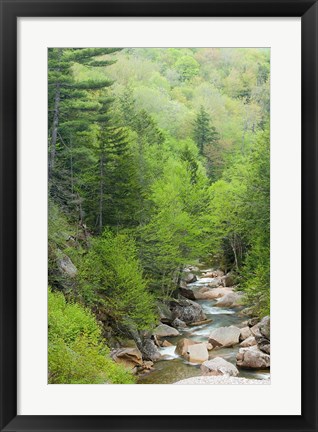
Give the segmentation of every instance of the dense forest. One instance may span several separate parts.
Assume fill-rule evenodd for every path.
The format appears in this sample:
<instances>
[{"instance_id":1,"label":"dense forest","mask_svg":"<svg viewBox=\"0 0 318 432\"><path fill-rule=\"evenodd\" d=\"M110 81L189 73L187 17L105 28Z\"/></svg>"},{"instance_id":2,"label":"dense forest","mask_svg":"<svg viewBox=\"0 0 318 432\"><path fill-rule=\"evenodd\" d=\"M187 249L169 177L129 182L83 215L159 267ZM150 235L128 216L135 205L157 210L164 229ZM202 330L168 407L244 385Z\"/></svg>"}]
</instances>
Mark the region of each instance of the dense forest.
<instances>
[{"instance_id":1,"label":"dense forest","mask_svg":"<svg viewBox=\"0 0 318 432\"><path fill-rule=\"evenodd\" d=\"M230 295L239 295L238 311L254 324L270 314L270 158L269 111L270 53L268 49L245 48L91 48L75 49L53 48L48 51L48 193L49 219L48 223L49 297L49 383L135 383L138 379L136 371L151 374L160 355L160 347L173 345L168 340L164 346L154 329L167 324L178 332L184 324L207 320L195 299L208 297L187 295L187 283L195 282L202 268L211 289L218 277L224 289L234 287ZM191 307L199 312L192 320L182 319L184 310ZM134 355L136 368L129 368L129 349L139 353ZM183 307L183 312L172 317L180 321L179 325L166 317ZM122 347L126 347L124 361L118 361Z\"/></svg>"}]
</instances>

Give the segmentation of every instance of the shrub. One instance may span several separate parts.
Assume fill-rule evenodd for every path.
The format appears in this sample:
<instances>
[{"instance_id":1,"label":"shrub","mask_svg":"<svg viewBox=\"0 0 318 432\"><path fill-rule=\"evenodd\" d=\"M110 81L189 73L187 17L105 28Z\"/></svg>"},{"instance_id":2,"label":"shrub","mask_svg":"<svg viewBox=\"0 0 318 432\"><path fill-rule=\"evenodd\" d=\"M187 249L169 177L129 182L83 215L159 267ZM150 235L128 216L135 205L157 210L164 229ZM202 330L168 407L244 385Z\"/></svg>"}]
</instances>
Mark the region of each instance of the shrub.
<instances>
[{"instance_id":1,"label":"shrub","mask_svg":"<svg viewBox=\"0 0 318 432\"><path fill-rule=\"evenodd\" d=\"M89 311L78 304L74 303L67 303L62 293L54 293L49 290L48 317L48 323L49 327L48 336L48 351L49 383L54 384L94 384L105 383L124 384L134 383L134 378L130 372L122 366L115 363L109 358L109 348L103 343L101 335L101 330L94 317Z\"/></svg>"}]
</instances>

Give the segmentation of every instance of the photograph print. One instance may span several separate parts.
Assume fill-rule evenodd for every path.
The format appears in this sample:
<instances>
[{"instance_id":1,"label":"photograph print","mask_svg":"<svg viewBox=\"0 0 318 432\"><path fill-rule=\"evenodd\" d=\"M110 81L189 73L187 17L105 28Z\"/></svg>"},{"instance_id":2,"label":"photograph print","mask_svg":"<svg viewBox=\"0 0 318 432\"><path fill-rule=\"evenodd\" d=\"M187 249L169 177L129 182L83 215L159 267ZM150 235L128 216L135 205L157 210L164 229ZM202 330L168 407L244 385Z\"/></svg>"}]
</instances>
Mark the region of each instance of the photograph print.
<instances>
[{"instance_id":1,"label":"photograph print","mask_svg":"<svg viewBox=\"0 0 318 432\"><path fill-rule=\"evenodd\" d=\"M270 48L174 48L48 48L48 384L166 384L251 385L270 384Z\"/></svg>"}]
</instances>

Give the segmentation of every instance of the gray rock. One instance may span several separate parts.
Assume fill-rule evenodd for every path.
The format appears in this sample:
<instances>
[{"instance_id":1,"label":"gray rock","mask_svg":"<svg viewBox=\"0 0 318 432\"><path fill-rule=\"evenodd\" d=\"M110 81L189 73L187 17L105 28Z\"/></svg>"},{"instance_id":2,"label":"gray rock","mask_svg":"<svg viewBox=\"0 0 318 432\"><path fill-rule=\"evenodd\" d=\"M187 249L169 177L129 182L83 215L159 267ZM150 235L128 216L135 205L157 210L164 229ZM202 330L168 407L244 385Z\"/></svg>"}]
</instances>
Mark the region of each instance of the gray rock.
<instances>
[{"instance_id":1,"label":"gray rock","mask_svg":"<svg viewBox=\"0 0 318 432\"><path fill-rule=\"evenodd\" d=\"M178 341L175 351L175 353L183 357L187 358L189 356L187 355L189 346L200 343L200 342L195 341L185 338L183 338Z\"/></svg>"},{"instance_id":2,"label":"gray rock","mask_svg":"<svg viewBox=\"0 0 318 432\"><path fill-rule=\"evenodd\" d=\"M177 318L171 323L172 327L179 329L177 328L180 328L181 329L186 327L186 323L178 318Z\"/></svg>"},{"instance_id":3,"label":"gray rock","mask_svg":"<svg viewBox=\"0 0 318 432\"><path fill-rule=\"evenodd\" d=\"M267 354L270 354L270 341L262 336L258 335L255 335L255 339L258 347L259 349Z\"/></svg>"},{"instance_id":4,"label":"gray rock","mask_svg":"<svg viewBox=\"0 0 318 432\"><path fill-rule=\"evenodd\" d=\"M209 287L212 288L216 288L220 286L223 286L223 282L221 277L215 277L217 278L213 278L213 280L211 280L208 284Z\"/></svg>"},{"instance_id":5,"label":"gray rock","mask_svg":"<svg viewBox=\"0 0 318 432\"><path fill-rule=\"evenodd\" d=\"M235 292L233 292L227 294L223 297L220 298L217 303L216 306L221 307L230 307L228 308L236 307L240 305L240 301L243 295Z\"/></svg>"},{"instance_id":6,"label":"gray rock","mask_svg":"<svg viewBox=\"0 0 318 432\"><path fill-rule=\"evenodd\" d=\"M251 332L253 336L259 335L259 336L261 335L259 329L259 327L260 323L255 324L254 326L250 327Z\"/></svg>"},{"instance_id":7,"label":"gray rock","mask_svg":"<svg viewBox=\"0 0 318 432\"><path fill-rule=\"evenodd\" d=\"M196 281L197 279L197 278L193 273L189 272L186 272L182 274L182 278L181 279L187 283L192 283Z\"/></svg>"},{"instance_id":8,"label":"gray rock","mask_svg":"<svg viewBox=\"0 0 318 432\"><path fill-rule=\"evenodd\" d=\"M255 345L249 348L240 348L236 358L237 362L237 366L244 368L255 369L264 369L270 367L270 356L262 351Z\"/></svg>"},{"instance_id":9,"label":"gray rock","mask_svg":"<svg viewBox=\"0 0 318 432\"><path fill-rule=\"evenodd\" d=\"M200 368L203 374L204 375L215 376L222 375L237 376L239 373L238 369L231 363L220 357L216 357L216 358L206 361L202 364Z\"/></svg>"},{"instance_id":10,"label":"gray rock","mask_svg":"<svg viewBox=\"0 0 318 432\"><path fill-rule=\"evenodd\" d=\"M67 255L63 255L57 259L57 263L58 267L62 274L64 274L70 277L70 278L74 278L75 277L77 273L77 269L70 259Z\"/></svg>"},{"instance_id":11,"label":"gray rock","mask_svg":"<svg viewBox=\"0 0 318 432\"><path fill-rule=\"evenodd\" d=\"M161 356L160 352L159 352L157 347L152 339L147 339L142 340L142 344L141 349L142 355L145 360L149 360L153 362L157 361Z\"/></svg>"},{"instance_id":12,"label":"gray rock","mask_svg":"<svg viewBox=\"0 0 318 432\"><path fill-rule=\"evenodd\" d=\"M127 367L132 369L136 366L141 366L143 363L142 355L140 351L136 348L121 348L111 351L110 355L113 360L117 363L123 364Z\"/></svg>"},{"instance_id":13,"label":"gray rock","mask_svg":"<svg viewBox=\"0 0 318 432\"><path fill-rule=\"evenodd\" d=\"M242 328L241 329L240 336L240 340L242 341L246 339L252 335L252 334L249 327L247 326Z\"/></svg>"},{"instance_id":14,"label":"gray rock","mask_svg":"<svg viewBox=\"0 0 318 432\"><path fill-rule=\"evenodd\" d=\"M259 325L259 330L263 337L269 340L270 340L270 318L269 316L265 316L261 321Z\"/></svg>"},{"instance_id":15,"label":"gray rock","mask_svg":"<svg viewBox=\"0 0 318 432\"><path fill-rule=\"evenodd\" d=\"M255 326L259 321L259 319L255 317L254 318L250 318L248 321L248 326L251 327Z\"/></svg>"},{"instance_id":16,"label":"gray rock","mask_svg":"<svg viewBox=\"0 0 318 432\"><path fill-rule=\"evenodd\" d=\"M204 272L203 273L204 277L220 278L224 276L224 272L223 271L218 269L216 270L213 269L209 269Z\"/></svg>"},{"instance_id":17,"label":"gray rock","mask_svg":"<svg viewBox=\"0 0 318 432\"><path fill-rule=\"evenodd\" d=\"M161 344L162 347L168 347L173 346L173 344L166 340L164 340Z\"/></svg>"},{"instance_id":18,"label":"gray rock","mask_svg":"<svg viewBox=\"0 0 318 432\"><path fill-rule=\"evenodd\" d=\"M192 301L188 299L177 299L179 300L174 300L170 302L171 307L172 311L173 319L178 318L183 321L187 324L193 322L205 320L207 318L203 312L202 308L199 304Z\"/></svg>"},{"instance_id":19,"label":"gray rock","mask_svg":"<svg viewBox=\"0 0 318 432\"><path fill-rule=\"evenodd\" d=\"M254 336L251 336L241 342L240 345L242 347L249 347L257 344L256 340Z\"/></svg>"},{"instance_id":20,"label":"gray rock","mask_svg":"<svg viewBox=\"0 0 318 432\"><path fill-rule=\"evenodd\" d=\"M258 332L256 332L255 337L258 346L260 350L268 354L270 354L270 317L266 315L261 321L258 326Z\"/></svg>"},{"instance_id":21,"label":"gray rock","mask_svg":"<svg viewBox=\"0 0 318 432\"><path fill-rule=\"evenodd\" d=\"M214 329L210 334L209 339L209 343L211 343L213 347L230 347L235 345L239 343L240 329L236 327L232 326L228 327L222 327Z\"/></svg>"},{"instance_id":22,"label":"gray rock","mask_svg":"<svg viewBox=\"0 0 318 432\"><path fill-rule=\"evenodd\" d=\"M190 288L186 287L181 287L180 285L179 290L180 294L184 297L191 300L195 300L196 298L194 291Z\"/></svg>"},{"instance_id":23,"label":"gray rock","mask_svg":"<svg viewBox=\"0 0 318 432\"><path fill-rule=\"evenodd\" d=\"M193 292L195 299L216 299L224 296L229 293L230 293L234 292L232 288L220 287L214 288L202 287L202 288L195 290L193 290Z\"/></svg>"},{"instance_id":24,"label":"gray rock","mask_svg":"<svg viewBox=\"0 0 318 432\"><path fill-rule=\"evenodd\" d=\"M189 362L194 363L202 363L206 361L209 357L206 343L197 343L199 344L189 345L188 348L188 352L187 350L188 358Z\"/></svg>"},{"instance_id":25,"label":"gray rock","mask_svg":"<svg viewBox=\"0 0 318 432\"><path fill-rule=\"evenodd\" d=\"M178 330L165 324L161 324L155 328L153 332L153 334L157 336L158 337L162 337L177 336L180 334Z\"/></svg>"}]
</instances>

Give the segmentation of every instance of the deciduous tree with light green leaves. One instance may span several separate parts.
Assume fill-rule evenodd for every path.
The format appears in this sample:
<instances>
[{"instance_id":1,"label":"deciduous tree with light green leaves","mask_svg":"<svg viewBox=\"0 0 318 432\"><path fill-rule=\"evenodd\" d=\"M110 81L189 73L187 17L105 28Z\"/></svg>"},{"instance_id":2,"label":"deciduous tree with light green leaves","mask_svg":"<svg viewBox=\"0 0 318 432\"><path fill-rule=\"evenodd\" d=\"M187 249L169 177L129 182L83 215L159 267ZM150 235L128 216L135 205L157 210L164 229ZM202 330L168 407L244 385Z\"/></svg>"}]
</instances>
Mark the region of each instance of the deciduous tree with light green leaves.
<instances>
[{"instance_id":1,"label":"deciduous tree with light green leaves","mask_svg":"<svg viewBox=\"0 0 318 432\"><path fill-rule=\"evenodd\" d=\"M107 312L117 326L121 328L129 334L130 328L139 331L151 328L156 322L154 311L155 300L147 288L147 281L144 276L142 267L138 259L136 246L134 240L127 235L122 233L114 234L107 228L101 236L92 240L91 248L83 259L80 269L80 281L81 293L86 303L91 305L100 304Z\"/></svg>"}]
</instances>

